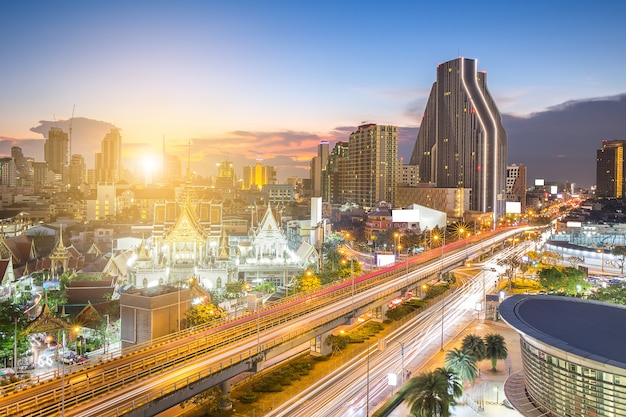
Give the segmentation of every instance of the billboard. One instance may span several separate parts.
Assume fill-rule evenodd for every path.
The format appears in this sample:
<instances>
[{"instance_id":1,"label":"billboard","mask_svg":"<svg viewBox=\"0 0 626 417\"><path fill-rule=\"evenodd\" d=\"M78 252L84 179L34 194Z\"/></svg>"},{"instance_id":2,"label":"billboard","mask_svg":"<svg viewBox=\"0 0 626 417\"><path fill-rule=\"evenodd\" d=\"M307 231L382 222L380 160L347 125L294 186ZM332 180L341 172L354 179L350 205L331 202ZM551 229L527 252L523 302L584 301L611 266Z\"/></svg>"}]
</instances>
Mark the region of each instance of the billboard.
<instances>
[{"instance_id":1,"label":"billboard","mask_svg":"<svg viewBox=\"0 0 626 417\"><path fill-rule=\"evenodd\" d=\"M541 187L545 185L545 180L542 178L538 178L540 179L535 179L534 184L536 186L541 186Z\"/></svg>"},{"instance_id":2,"label":"billboard","mask_svg":"<svg viewBox=\"0 0 626 417\"><path fill-rule=\"evenodd\" d=\"M505 206L507 215L508 214L521 214L521 202L513 202L507 201Z\"/></svg>"},{"instance_id":3,"label":"billboard","mask_svg":"<svg viewBox=\"0 0 626 417\"><path fill-rule=\"evenodd\" d=\"M376 256L376 265L377 267L381 267L385 266L392 265L395 263L395 258L396 258L394 254L383 254L377 253Z\"/></svg>"}]
</instances>

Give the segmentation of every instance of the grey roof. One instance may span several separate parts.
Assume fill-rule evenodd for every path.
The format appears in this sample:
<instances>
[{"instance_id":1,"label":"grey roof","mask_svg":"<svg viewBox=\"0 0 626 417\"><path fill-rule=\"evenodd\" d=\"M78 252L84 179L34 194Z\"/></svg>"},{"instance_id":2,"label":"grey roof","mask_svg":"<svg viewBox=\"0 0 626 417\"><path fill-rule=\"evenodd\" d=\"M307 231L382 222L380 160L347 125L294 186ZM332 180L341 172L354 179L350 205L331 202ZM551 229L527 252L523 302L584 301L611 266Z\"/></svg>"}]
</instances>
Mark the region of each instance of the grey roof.
<instances>
[{"instance_id":1,"label":"grey roof","mask_svg":"<svg viewBox=\"0 0 626 417\"><path fill-rule=\"evenodd\" d=\"M626 321L626 307L620 305L576 298L541 295L514 295L504 300L499 307L500 314L505 321L519 332L559 349L590 360L626 369L626 332L624 328Z\"/></svg>"}]
</instances>

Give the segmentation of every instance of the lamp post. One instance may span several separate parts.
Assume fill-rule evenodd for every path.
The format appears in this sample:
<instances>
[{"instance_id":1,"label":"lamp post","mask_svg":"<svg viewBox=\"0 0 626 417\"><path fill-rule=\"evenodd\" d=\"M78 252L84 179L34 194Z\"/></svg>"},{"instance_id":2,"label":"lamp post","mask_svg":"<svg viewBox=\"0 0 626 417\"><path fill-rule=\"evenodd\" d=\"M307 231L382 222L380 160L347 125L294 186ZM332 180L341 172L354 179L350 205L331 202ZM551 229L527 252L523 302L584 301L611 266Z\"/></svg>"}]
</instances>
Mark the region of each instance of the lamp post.
<instances>
[{"instance_id":1,"label":"lamp post","mask_svg":"<svg viewBox=\"0 0 626 417\"><path fill-rule=\"evenodd\" d=\"M597 252L601 254L601 271L604 272L604 249L597 249Z\"/></svg>"},{"instance_id":2,"label":"lamp post","mask_svg":"<svg viewBox=\"0 0 626 417\"><path fill-rule=\"evenodd\" d=\"M440 351L443 352L444 350L444 326L445 298L445 290L443 293L442 305L441 324L441 342Z\"/></svg>"},{"instance_id":3,"label":"lamp post","mask_svg":"<svg viewBox=\"0 0 626 417\"><path fill-rule=\"evenodd\" d=\"M402 374L401 379L402 386L404 386L405 382L405 374L404 355L404 343L399 341L396 343L399 343L401 348L401 370Z\"/></svg>"}]
</instances>

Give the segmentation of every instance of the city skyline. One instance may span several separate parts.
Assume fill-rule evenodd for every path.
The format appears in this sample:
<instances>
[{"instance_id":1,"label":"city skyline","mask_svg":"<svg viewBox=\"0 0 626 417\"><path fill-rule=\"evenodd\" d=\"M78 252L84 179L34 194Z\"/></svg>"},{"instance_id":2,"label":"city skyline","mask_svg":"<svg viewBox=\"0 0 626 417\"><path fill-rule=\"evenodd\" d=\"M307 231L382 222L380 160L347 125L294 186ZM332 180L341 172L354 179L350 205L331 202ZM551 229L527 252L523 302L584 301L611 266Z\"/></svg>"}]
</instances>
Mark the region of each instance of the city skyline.
<instances>
[{"instance_id":1,"label":"city skyline","mask_svg":"<svg viewBox=\"0 0 626 417\"><path fill-rule=\"evenodd\" d=\"M626 33L619 20L626 6L607 2L593 9L561 2L541 6L540 12L530 4L508 5L506 10L446 3L442 5L401 2L382 6L374 2L320 3L294 6L277 2L265 3L237 2L226 5L157 2L128 4L119 2L86 6L77 2L65 2L50 10L31 3L5 5L0 32L7 40L0 50L5 62L0 87L0 153L7 155L14 144L40 160L43 153L43 126L61 125L72 116L121 127L125 157L160 153L164 137L170 152L186 157L188 142L192 144L192 164L208 167L201 175L215 175L215 161L229 159L244 167L259 157L276 168L281 180L290 175L308 176L309 163L320 141L346 140L362 121L399 126L399 154L407 163L438 64L462 56L478 60L478 69L489 73L489 88L502 113L509 140L508 162L528 165L530 179L540 176L554 181L573 181L587 187L595 182L595 152L602 139L623 139L624 124L618 117L613 125L598 117L597 126L579 146L568 146L576 132L569 122L550 127L548 137L555 150L536 158L549 158L554 169L526 154L544 117L587 105L609 104L623 108L626 81L617 73L626 61L621 45ZM90 167L103 137L82 137L75 123L73 153L83 153ZM469 30L467 22L488 21Z\"/></svg>"}]
</instances>

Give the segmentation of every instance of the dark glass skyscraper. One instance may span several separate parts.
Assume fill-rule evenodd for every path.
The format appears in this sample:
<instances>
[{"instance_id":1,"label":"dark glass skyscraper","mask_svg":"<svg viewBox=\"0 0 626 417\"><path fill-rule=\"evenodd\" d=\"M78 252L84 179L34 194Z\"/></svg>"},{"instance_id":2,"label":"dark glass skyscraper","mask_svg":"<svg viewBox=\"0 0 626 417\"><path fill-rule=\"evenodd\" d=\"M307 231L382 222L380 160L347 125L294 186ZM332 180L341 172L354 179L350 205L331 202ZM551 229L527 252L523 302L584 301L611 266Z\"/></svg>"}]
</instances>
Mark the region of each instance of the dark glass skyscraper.
<instances>
[{"instance_id":1,"label":"dark glass skyscraper","mask_svg":"<svg viewBox=\"0 0 626 417\"><path fill-rule=\"evenodd\" d=\"M500 113L487 88L486 81L486 72L477 72L477 61L472 59L459 58L439 65L437 69L437 80L433 85L419 130L411 158L411 165L419 165L420 183L435 183L438 188L471 188L470 210L494 213L494 220L505 214L507 153L507 135L502 125Z\"/></svg>"}]
</instances>

